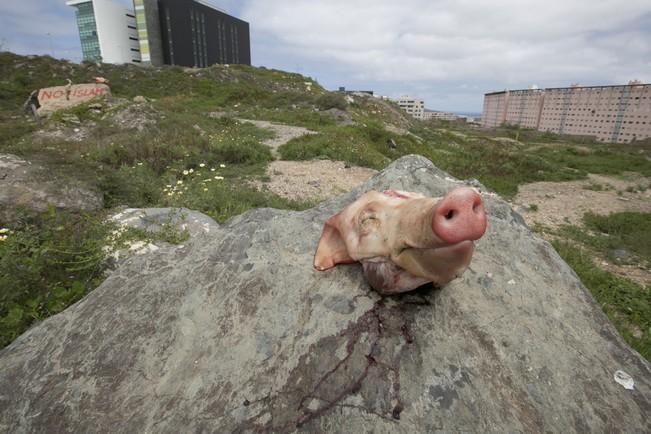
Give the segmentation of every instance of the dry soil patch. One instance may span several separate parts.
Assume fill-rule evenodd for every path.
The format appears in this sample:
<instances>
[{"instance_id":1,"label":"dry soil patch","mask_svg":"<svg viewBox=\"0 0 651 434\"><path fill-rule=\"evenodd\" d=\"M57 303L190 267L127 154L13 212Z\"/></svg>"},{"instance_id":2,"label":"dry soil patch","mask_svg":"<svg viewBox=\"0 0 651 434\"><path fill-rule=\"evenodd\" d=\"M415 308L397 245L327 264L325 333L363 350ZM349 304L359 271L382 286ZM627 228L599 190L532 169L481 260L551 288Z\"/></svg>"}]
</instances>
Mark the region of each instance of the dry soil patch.
<instances>
[{"instance_id":1,"label":"dry soil patch","mask_svg":"<svg viewBox=\"0 0 651 434\"><path fill-rule=\"evenodd\" d=\"M527 223L531 226L538 224L554 229L564 224L569 224L581 226L584 213L589 212L605 215L616 212L644 212L651 213L651 188L641 192L627 192L626 188L651 185L651 179L632 174L619 178L591 174L587 180L566 182L540 182L519 186L519 192L513 201L515 209L521 213ZM603 258L595 258L595 264L603 269L631 279L643 285L651 285L651 271L641 266L614 264ZM595 186L602 186L604 190L594 191ZM550 239L554 236L543 233L544 238Z\"/></svg>"},{"instance_id":2,"label":"dry soil patch","mask_svg":"<svg viewBox=\"0 0 651 434\"><path fill-rule=\"evenodd\" d=\"M651 178L647 178L636 175L629 175L623 178L617 178L591 174L587 180L564 182L540 182L522 185L513 201L516 208L523 216L526 222L531 226L538 224L555 228L563 224L581 225L583 214L589 211L598 214L606 215L615 212L633 211L638 212L651 212L651 189L641 192L626 192L627 188L651 184ZM597 186L601 186L605 190L598 191L592 190Z\"/></svg>"},{"instance_id":3,"label":"dry soil patch","mask_svg":"<svg viewBox=\"0 0 651 434\"><path fill-rule=\"evenodd\" d=\"M266 189L283 197L296 200L315 201L321 201L347 192L362 183L378 172L372 169L352 166L347 167L343 162L327 160L297 161L289 161L279 160L271 163L267 170L269 181L265 182L256 181L257 188Z\"/></svg>"}]
</instances>

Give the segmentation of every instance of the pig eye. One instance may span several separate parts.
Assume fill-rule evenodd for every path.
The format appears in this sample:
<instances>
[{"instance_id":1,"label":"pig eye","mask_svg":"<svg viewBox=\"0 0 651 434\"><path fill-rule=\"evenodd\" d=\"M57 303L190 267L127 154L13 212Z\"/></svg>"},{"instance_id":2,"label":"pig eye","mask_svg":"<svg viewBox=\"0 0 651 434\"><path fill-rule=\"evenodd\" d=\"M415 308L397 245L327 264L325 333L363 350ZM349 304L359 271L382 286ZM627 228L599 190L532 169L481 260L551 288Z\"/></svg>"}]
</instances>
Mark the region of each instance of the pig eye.
<instances>
[{"instance_id":1,"label":"pig eye","mask_svg":"<svg viewBox=\"0 0 651 434\"><path fill-rule=\"evenodd\" d=\"M360 213L359 218L359 223L361 228L365 230L370 230L376 228L381 224L374 210L365 210Z\"/></svg>"}]
</instances>

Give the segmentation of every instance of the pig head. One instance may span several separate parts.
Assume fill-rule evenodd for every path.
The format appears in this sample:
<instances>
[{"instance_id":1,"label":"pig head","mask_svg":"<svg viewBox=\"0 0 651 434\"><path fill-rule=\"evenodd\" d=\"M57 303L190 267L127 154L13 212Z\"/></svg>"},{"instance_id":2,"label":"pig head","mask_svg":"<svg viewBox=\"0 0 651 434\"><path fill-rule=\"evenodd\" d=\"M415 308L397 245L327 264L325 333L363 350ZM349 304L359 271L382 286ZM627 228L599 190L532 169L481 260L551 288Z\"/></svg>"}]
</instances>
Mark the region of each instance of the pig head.
<instances>
[{"instance_id":1,"label":"pig head","mask_svg":"<svg viewBox=\"0 0 651 434\"><path fill-rule=\"evenodd\" d=\"M329 218L325 223L317 248L314 260L315 269L323 271L342 263L361 262L366 279L372 287L382 294L391 294L412 290L430 281L441 286L461 275L469 265L474 248L473 241L479 239L486 230L487 222L481 197L474 189L464 187L453 190L441 198L431 198L415 193L394 190L367 192L340 212Z\"/></svg>"}]
</instances>

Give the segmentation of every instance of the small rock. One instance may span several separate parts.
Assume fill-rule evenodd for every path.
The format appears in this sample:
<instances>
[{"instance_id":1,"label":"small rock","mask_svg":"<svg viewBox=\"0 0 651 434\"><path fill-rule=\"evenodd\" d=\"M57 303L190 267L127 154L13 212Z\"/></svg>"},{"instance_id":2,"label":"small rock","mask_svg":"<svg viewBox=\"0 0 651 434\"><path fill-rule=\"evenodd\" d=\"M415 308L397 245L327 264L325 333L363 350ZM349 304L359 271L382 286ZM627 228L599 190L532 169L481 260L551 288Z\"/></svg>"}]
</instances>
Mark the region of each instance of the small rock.
<instances>
[{"instance_id":1,"label":"small rock","mask_svg":"<svg viewBox=\"0 0 651 434\"><path fill-rule=\"evenodd\" d=\"M147 99L143 96L138 95L133 98L133 102L138 103L146 103L147 101Z\"/></svg>"},{"instance_id":2,"label":"small rock","mask_svg":"<svg viewBox=\"0 0 651 434\"><path fill-rule=\"evenodd\" d=\"M61 117L61 120L65 123L77 124L80 125L81 123L80 119L76 115L72 114L66 114Z\"/></svg>"},{"instance_id":3,"label":"small rock","mask_svg":"<svg viewBox=\"0 0 651 434\"><path fill-rule=\"evenodd\" d=\"M608 251L607 255L610 260L615 263L620 264L629 264L635 261L635 256L629 251L625 249L620 248L618 249L613 249Z\"/></svg>"}]
</instances>

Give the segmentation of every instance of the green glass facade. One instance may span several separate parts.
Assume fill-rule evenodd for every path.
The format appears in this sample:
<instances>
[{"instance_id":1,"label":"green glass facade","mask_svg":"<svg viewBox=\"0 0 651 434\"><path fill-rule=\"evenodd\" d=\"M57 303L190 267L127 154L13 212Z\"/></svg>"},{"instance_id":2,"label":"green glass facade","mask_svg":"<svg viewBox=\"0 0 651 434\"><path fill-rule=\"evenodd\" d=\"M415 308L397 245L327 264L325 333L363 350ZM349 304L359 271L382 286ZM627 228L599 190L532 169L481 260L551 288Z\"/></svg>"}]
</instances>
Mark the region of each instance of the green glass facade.
<instances>
[{"instance_id":1,"label":"green glass facade","mask_svg":"<svg viewBox=\"0 0 651 434\"><path fill-rule=\"evenodd\" d=\"M144 0L134 0L133 2L135 10L136 20L138 31L139 42L140 46L141 60L144 62L151 62L148 30L147 21L145 10Z\"/></svg>"},{"instance_id":2,"label":"green glass facade","mask_svg":"<svg viewBox=\"0 0 651 434\"><path fill-rule=\"evenodd\" d=\"M76 5L76 16L79 32L83 57L83 61L101 62L102 59L97 31L97 30L92 1Z\"/></svg>"}]
</instances>

